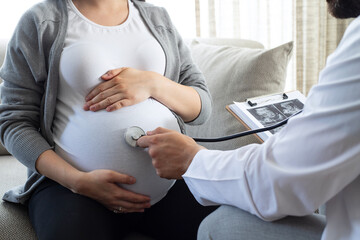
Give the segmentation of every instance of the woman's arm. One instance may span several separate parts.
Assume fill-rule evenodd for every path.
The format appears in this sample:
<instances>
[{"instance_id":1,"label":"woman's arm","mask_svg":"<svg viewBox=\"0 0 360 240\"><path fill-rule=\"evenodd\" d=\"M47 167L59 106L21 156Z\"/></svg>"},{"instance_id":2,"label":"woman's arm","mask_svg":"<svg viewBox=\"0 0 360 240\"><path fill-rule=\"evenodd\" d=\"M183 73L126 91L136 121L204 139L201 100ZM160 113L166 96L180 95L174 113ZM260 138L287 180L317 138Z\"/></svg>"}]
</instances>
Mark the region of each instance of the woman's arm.
<instances>
[{"instance_id":1,"label":"woman's arm","mask_svg":"<svg viewBox=\"0 0 360 240\"><path fill-rule=\"evenodd\" d=\"M131 68L118 68L120 69L111 70L102 76L102 79L106 81L100 84L90 92L86 99L85 110L95 111L106 108L107 111L113 111L123 107L133 105L145 100L150 97L155 99L160 102L179 115L186 122L192 121L199 115L201 108L201 103L199 95L196 90L191 87L179 84L157 73L148 71L143 71Z\"/></svg>"},{"instance_id":2,"label":"woman's arm","mask_svg":"<svg viewBox=\"0 0 360 240\"><path fill-rule=\"evenodd\" d=\"M59 156L53 150L48 150L41 154L36 162L36 168L39 173L59 183L72 191L96 200L111 210L115 210L121 207L127 212L143 212L145 208L150 208L150 199L149 197L131 192L122 188L117 185L118 183L125 184L134 184L136 179L128 175L122 174L115 171L107 170L96 170L89 172L82 172L73 167Z\"/></svg>"}]
</instances>

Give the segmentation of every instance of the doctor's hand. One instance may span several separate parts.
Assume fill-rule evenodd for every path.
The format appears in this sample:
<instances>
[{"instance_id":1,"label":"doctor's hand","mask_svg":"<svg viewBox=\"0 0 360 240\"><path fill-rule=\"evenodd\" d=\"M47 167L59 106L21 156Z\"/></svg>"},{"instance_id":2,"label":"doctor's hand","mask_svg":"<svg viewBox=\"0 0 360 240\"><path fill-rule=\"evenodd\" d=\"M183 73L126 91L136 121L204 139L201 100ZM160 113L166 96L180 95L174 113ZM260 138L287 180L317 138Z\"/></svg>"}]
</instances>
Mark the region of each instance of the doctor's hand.
<instances>
[{"instance_id":1,"label":"doctor's hand","mask_svg":"<svg viewBox=\"0 0 360 240\"><path fill-rule=\"evenodd\" d=\"M84 172L78 180L76 184L76 190L74 192L91 198L99 202L112 211L124 213L137 212L143 212L145 208L150 208L150 198L146 196L132 192L120 187L117 183L124 184L133 184L137 181L133 177L110 170L95 170L90 172Z\"/></svg>"},{"instance_id":2,"label":"doctor's hand","mask_svg":"<svg viewBox=\"0 0 360 240\"><path fill-rule=\"evenodd\" d=\"M100 77L104 81L94 88L86 97L86 102L84 106L84 110L97 111L103 109L110 112L121 108L127 106L133 105L150 98L155 88L154 80L157 73L148 71L143 71L132 68L127 68L122 68L111 70Z\"/></svg>"},{"instance_id":3,"label":"doctor's hand","mask_svg":"<svg viewBox=\"0 0 360 240\"><path fill-rule=\"evenodd\" d=\"M163 178L172 179L181 179L183 175L187 170L197 152L205 148L199 145L191 138L175 131L162 128L158 128L153 131L149 131L146 136L141 137L137 142L139 147L148 148L149 155L151 156L153 165L156 170L158 175Z\"/></svg>"}]
</instances>

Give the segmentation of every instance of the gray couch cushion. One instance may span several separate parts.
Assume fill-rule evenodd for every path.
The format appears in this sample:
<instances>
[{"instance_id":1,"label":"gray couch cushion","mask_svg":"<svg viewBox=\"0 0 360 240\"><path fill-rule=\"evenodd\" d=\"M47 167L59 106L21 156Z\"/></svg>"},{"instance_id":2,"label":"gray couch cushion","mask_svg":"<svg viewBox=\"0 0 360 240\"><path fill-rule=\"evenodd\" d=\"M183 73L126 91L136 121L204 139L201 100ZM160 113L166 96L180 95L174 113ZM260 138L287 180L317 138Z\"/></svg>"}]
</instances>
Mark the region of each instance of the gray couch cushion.
<instances>
[{"instance_id":1,"label":"gray couch cushion","mask_svg":"<svg viewBox=\"0 0 360 240\"><path fill-rule=\"evenodd\" d=\"M5 149L1 143L0 144L0 156L4 155L8 155L9 154L7 150Z\"/></svg>"},{"instance_id":2,"label":"gray couch cushion","mask_svg":"<svg viewBox=\"0 0 360 240\"><path fill-rule=\"evenodd\" d=\"M34 230L33 230L27 215L27 210L25 206L21 205L14 205L13 203L1 202L0 205L0 233L6 233L6 236L1 236L0 234L0 239L9 239L24 240L28 240L37 239Z\"/></svg>"},{"instance_id":3,"label":"gray couch cushion","mask_svg":"<svg viewBox=\"0 0 360 240\"><path fill-rule=\"evenodd\" d=\"M35 232L33 230L28 217L26 207L18 204L9 203L1 201L0 206L0 239L8 239L31 240L36 238ZM26 179L26 168L14 158L11 156L0 156L0 196L2 197L6 191L13 187L24 183ZM2 233L6 233L6 236L1 236Z\"/></svg>"},{"instance_id":4,"label":"gray couch cushion","mask_svg":"<svg viewBox=\"0 0 360 240\"><path fill-rule=\"evenodd\" d=\"M291 57L294 43L290 42L270 50L242 48L230 46L219 46L200 43L195 41L191 44L191 48L194 60L204 74L213 99L213 110L210 120L203 125L199 126L187 126L187 134L193 137L217 137L247 130L243 125L224 108L234 101L243 101L248 98L274 93L280 92L284 90L287 68L288 63ZM228 150L237 148L259 140L254 136L250 136L242 138L236 139L219 143L199 143L210 149Z\"/></svg>"}]
</instances>

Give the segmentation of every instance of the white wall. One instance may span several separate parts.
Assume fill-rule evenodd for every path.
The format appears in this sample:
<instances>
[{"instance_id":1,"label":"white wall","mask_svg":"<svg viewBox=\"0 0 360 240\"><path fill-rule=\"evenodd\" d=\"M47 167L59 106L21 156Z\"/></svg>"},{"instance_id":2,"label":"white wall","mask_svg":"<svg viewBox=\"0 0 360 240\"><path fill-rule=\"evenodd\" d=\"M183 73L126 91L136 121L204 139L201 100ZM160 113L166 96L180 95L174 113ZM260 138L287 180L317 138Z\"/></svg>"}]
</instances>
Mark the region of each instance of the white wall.
<instances>
[{"instance_id":1,"label":"white wall","mask_svg":"<svg viewBox=\"0 0 360 240\"><path fill-rule=\"evenodd\" d=\"M9 38L12 34L16 25L20 18L23 13L35 3L41 1L39 0L0 0L0 38Z\"/></svg>"}]
</instances>

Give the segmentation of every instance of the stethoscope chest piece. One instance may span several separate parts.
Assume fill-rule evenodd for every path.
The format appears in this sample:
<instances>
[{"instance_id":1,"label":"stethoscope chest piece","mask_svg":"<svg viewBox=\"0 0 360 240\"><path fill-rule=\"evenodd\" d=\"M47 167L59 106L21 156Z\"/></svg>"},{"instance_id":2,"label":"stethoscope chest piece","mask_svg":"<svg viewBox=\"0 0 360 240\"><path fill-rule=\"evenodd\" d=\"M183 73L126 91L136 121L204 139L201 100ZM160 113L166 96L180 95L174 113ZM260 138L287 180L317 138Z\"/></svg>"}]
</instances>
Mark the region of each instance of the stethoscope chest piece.
<instances>
[{"instance_id":1,"label":"stethoscope chest piece","mask_svg":"<svg viewBox=\"0 0 360 240\"><path fill-rule=\"evenodd\" d=\"M136 126L132 126L132 127L127 128L125 132L125 139L126 143L133 147L137 147L137 140L141 137L146 135L145 131L141 128Z\"/></svg>"}]
</instances>

